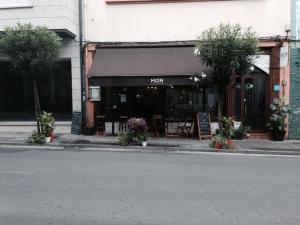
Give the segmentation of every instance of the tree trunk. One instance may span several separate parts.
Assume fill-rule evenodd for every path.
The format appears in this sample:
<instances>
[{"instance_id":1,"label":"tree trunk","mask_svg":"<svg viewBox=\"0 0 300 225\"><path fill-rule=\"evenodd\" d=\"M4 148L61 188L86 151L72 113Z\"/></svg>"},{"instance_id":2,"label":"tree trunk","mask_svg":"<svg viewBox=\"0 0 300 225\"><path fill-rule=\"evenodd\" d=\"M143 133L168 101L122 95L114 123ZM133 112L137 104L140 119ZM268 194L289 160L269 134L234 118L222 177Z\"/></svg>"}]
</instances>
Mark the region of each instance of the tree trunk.
<instances>
[{"instance_id":1,"label":"tree trunk","mask_svg":"<svg viewBox=\"0 0 300 225\"><path fill-rule=\"evenodd\" d=\"M224 107L225 109L224 104L225 104L224 100L225 92L224 88L222 88L220 87L218 92L219 94L218 109L218 118L221 118L224 114Z\"/></svg>"},{"instance_id":2,"label":"tree trunk","mask_svg":"<svg viewBox=\"0 0 300 225\"><path fill-rule=\"evenodd\" d=\"M40 120L41 111L40 106L39 98L38 93L36 80L34 78L33 83L33 91L34 101L35 111L37 123L37 130L39 134L41 133Z\"/></svg>"}]
</instances>

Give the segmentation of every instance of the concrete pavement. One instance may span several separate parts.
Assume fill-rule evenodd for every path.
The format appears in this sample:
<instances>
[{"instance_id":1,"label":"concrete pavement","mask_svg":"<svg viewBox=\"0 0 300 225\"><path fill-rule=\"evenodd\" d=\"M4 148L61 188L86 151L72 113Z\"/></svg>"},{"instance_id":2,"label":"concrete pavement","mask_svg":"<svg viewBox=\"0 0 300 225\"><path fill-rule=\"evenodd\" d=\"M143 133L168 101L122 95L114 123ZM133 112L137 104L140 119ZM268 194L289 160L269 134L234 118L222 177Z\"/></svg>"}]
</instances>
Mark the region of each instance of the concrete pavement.
<instances>
[{"instance_id":1,"label":"concrete pavement","mask_svg":"<svg viewBox=\"0 0 300 225\"><path fill-rule=\"evenodd\" d=\"M141 153L100 152L48 151L22 151L0 151L0 225L120 225L197 225L202 224L227 225L298 225L300 220L300 175L300 158L241 156L225 154L206 155Z\"/></svg>"},{"instance_id":2,"label":"concrete pavement","mask_svg":"<svg viewBox=\"0 0 300 225\"><path fill-rule=\"evenodd\" d=\"M25 144L25 140L31 133L25 133L0 132L0 148L5 148L11 146L13 149L17 144L20 148L25 147L31 149L31 148L61 150L78 150L82 151L87 150L91 151L104 150L135 151L157 151L162 152L166 151L177 152L215 152L215 150L210 147L211 140L204 140L200 141L195 139L191 139L181 138L177 139L171 138L151 138L148 142L148 148L143 148L140 146L120 146L118 143L117 137L105 136L107 137L99 136L89 136L65 134L56 134L55 142L43 146L37 145L31 145ZM278 142L267 140L235 140L236 150L226 150L222 152L234 152L250 154L263 154L286 155L300 155L300 142L295 140L287 140L283 142Z\"/></svg>"}]
</instances>

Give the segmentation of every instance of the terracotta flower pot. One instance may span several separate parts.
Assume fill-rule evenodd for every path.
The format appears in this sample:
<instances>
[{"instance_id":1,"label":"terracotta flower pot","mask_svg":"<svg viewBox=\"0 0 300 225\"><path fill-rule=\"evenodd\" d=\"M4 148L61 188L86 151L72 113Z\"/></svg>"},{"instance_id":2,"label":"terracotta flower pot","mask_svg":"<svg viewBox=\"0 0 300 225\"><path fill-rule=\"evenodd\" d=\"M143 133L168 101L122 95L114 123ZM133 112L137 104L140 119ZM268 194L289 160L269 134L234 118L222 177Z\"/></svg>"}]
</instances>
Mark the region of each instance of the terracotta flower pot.
<instances>
[{"instance_id":1,"label":"terracotta flower pot","mask_svg":"<svg viewBox=\"0 0 300 225\"><path fill-rule=\"evenodd\" d=\"M54 134L53 130L50 134L50 141L52 142L54 139Z\"/></svg>"},{"instance_id":2,"label":"terracotta flower pot","mask_svg":"<svg viewBox=\"0 0 300 225\"><path fill-rule=\"evenodd\" d=\"M232 139L227 139L227 145L234 145L234 143Z\"/></svg>"},{"instance_id":3,"label":"terracotta flower pot","mask_svg":"<svg viewBox=\"0 0 300 225\"><path fill-rule=\"evenodd\" d=\"M215 144L215 149L222 149L222 145L220 144Z\"/></svg>"}]
</instances>

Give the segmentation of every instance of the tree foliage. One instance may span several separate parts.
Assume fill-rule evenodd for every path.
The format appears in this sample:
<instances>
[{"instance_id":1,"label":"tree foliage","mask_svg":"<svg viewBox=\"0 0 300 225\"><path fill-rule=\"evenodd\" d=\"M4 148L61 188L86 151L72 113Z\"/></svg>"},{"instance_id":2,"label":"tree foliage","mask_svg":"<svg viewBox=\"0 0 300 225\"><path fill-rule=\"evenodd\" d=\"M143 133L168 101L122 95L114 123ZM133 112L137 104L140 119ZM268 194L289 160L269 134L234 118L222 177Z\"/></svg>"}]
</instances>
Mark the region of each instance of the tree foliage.
<instances>
[{"instance_id":1,"label":"tree foliage","mask_svg":"<svg viewBox=\"0 0 300 225\"><path fill-rule=\"evenodd\" d=\"M0 47L4 53L8 56L14 68L18 71L30 76L34 79L37 79L38 74L46 67L53 65L59 56L61 43L61 38L54 32L49 30L45 27L40 26L34 27L30 24L18 24L14 27L7 27L4 32L0 40Z\"/></svg>"},{"instance_id":2,"label":"tree foliage","mask_svg":"<svg viewBox=\"0 0 300 225\"><path fill-rule=\"evenodd\" d=\"M45 27L40 26L34 27L30 24L18 24L14 27L7 27L2 35L0 39L0 49L7 55L15 70L22 74L31 78L33 83L33 93L38 134L41 132L40 121L41 111L38 94L37 85L37 80L39 75L46 68L52 66L59 57L61 42L61 38L54 32L49 30Z\"/></svg>"},{"instance_id":3,"label":"tree foliage","mask_svg":"<svg viewBox=\"0 0 300 225\"><path fill-rule=\"evenodd\" d=\"M224 91L225 85L229 83L231 74L237 74L242 75L247 73L253 62L254 56L258 51L258 42L254 31L250 28L243 29L239 24L234 25L226 24L221 24L217 27L213 27L203 31L199 37L196 45L195 52L211 69L211 74L210 72L211 79L217 86L220 94Z\"/></svg>"},{"instance_id":4,"label":"tree foliage","mask_svg":"<svg viewBox=\"0 0 300 225\"><path fill-rule=\"evenodd\" d=\"M199 37L195 48L195 52L211 70L209 74L211 80L216 86L221 99L218 103L218 113L220 117L223 113L224 105L225 87L230 83L230 77L234 74L239 75L243 75L247 73L252 65L253 62L258 51L258 42L254 31L250 28L243 29L239 24L233 25L221 23L218 27L213 27L203 31Z\"/></svg>"}]
</instances>

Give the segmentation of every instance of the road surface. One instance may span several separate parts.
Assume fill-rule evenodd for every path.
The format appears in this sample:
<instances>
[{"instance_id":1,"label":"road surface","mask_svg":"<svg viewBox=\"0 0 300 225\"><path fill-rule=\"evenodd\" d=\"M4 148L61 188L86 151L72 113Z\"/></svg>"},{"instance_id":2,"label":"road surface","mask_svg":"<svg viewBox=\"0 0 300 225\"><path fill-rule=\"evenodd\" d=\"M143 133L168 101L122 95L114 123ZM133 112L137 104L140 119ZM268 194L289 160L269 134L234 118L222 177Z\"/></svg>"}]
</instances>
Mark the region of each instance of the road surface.
<instances>
[{"instance_id":1,"label":"road surface","mask_svg":"<svg viewBox=\"0 0 300 225\"><path fill-rule=\"evenodd\" d=\"M1 149L0 154L0 225L136 225L268 225L300 225L300 157L267 157L248 155L210 154L133 153L127 152L88 152L64 151L24 150Z\"/></svg>"}]
</instances>

